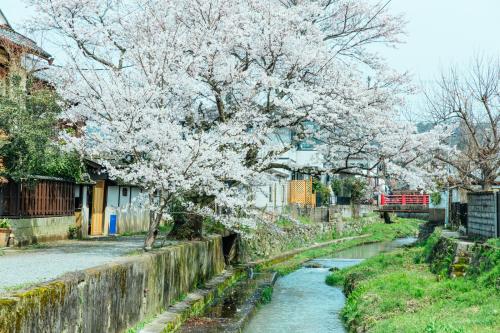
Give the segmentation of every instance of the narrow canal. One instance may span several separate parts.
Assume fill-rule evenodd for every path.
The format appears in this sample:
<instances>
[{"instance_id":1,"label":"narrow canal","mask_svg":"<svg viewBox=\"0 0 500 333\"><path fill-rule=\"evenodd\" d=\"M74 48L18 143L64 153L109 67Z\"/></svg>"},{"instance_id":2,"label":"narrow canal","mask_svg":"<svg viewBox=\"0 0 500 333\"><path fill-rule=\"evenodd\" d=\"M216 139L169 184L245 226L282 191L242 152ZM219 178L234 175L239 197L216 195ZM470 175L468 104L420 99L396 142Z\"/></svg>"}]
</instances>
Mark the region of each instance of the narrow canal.
<instances>
[{"instance_id":1,"label":"narrow canal","mask_svg":"<svg viewBox=\"0 0 500 333\"><path fill-rule=\"evenodd\" d=\"M345 297L340 288L328 286L324 281L331 267L343 268L357 264L362 260L373 256L381 252L386 252L410 243L415 242L415 238L405 238L390 242L378 243L363 245L340 251L331 259L316 259L309 262L321 264L321 268L308 268L304 267L280 279L276 283L271 303L260 308L244 329L244 333L313 332L317 333L328 332L346 332L339 314L345 304Z\"/></svg>"}]
</instances>

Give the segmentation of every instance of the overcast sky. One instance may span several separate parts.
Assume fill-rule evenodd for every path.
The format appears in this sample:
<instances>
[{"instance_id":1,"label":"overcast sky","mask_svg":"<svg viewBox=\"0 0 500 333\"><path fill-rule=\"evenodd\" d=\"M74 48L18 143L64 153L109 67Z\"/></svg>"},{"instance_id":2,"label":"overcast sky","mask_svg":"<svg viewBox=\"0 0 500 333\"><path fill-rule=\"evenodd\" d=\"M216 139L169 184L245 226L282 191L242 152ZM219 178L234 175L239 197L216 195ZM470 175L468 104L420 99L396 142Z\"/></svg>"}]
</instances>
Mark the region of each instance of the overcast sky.
<instances>
[{"instance_id":1,"label":"overcast sky","mask_svg":"<svg viewBox=\"0 0 500 333\"><path fill-rule=\"evenodd\" d=\"M404 13L408 22L406 43L394 50L390 49L382 51L394 68L401 70L409 70L415 75L423 79L429 79L435 77L436 72L442 67L446 67L451 64L462 65L468 63L471 57L478 53L493 56L500 56L500 0L392 0L390 7L394 12Z\"/></svg>"},{"instance_id":2,"label":"overcast sky","mask_svg":"<svg viewBox=\"0 0 500 333\"><path fill-rule=\"evenodd\" d=\"M381 53L387 58L390 65L399 71L411 71L416 83L424 83L432 81L437 75L441 69L453 65L466 65L475 54L480 54L499 57L500 53L500 0L392 0L388 7L395 13L403 13L408 21L406 43L401 45L396 49L382 49ZM0 8L14 27L22 32L22 26L26 19L34 14L32 10L26 9L22 0L0 0ZM50 45L43 45L47 50L57 58L59 51Z\"/></svg>"}]
</instances>

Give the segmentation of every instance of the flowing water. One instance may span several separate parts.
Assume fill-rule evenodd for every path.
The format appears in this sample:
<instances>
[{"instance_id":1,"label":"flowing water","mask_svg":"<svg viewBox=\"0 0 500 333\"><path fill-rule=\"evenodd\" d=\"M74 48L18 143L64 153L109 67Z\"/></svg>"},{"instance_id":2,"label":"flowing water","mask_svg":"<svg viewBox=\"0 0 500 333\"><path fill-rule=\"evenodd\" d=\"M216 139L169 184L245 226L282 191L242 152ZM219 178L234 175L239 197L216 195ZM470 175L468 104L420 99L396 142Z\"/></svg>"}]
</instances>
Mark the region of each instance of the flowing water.
<instances>
[{"instance_id":1,"label":"flowing water","mask_svg":"<svg viewBox=\"0 0 500 333\"><path fill-rule=\"evenodd\" d=\"M244 329L244 333L297 333L304 332L319 333L346 332L339 315L345 303L345 297L340 288L328 286L325 282L325 278L329 273L328 269L334 267L343 268L358 264L362 260L373 256L381 252L389 251L415 241L415 238L405 238L390 242L376 243L363 245L337 252L333 259L315 259L310 262L321 264L322 268L302 268L278 280L275 284L272 301L260 309Z\"/></svg>"}]
</instances>

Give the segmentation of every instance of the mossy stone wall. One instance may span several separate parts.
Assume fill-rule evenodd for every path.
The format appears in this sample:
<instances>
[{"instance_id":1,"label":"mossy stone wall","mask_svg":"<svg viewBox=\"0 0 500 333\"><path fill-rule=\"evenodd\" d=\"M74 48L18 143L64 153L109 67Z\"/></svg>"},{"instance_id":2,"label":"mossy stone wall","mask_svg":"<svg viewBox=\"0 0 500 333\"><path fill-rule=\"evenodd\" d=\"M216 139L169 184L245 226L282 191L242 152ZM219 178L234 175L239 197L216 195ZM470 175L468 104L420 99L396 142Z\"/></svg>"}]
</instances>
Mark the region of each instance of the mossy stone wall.
<instances>
[{"instance_id":1,"label":"mossy stone wall","mask_svg":"<svg viewBox=\"0 0 500 333\"><path fill-rule=\"evenodd\" d=\"M434 245L428 259L430 266L430 270L435 274L440 274L446 276L450 274L452 266L455 256L458 242L454 239L442 236L441 236Z\"/></svg>"},{"instance_id":2,"label":"mossy stone wall","mask_svg":"<svg viewBox=\"0 0 500 333\"><path fill-rule=\"evenodd\" d=\"M252 237L239 239L239 256L238 260L241 262L248 262L257 259L264 258L268 258L296 248L304 247L317 241L323 236L327 239L331 239L331 236L335 229L335 225L330 223L314 223L309 225L295 224L291 227L287 228L281 228L275 225L259 226L253 231Z\"/></svg>"},{"instance_id":3,"label":"mossy stone wall","mask_svg":"<svg viewBox=\"0 0 500 333\"><path fill-rule=\"evenodd\" d=\"M238 244L238 261L243 262L247 262L263 258L269 258L290 250L298 248L305 247L314 243L332 240L335 234L336 238L348 235L359 234L363 228L367 225L380 222L380 218L376 215L368 215L368 213L362 212L366 216L358 218L341 217L341 215L330 215L330 222L324 223L316 223L304 224L298 222L280 226L279 222L267 222L259 221L256 228L252 232L251 237L240 237Z\"/></svg>"},{"instance_id":4,"label":"mossy stone wall","mask_svg":"<svg viewBox=\"0 0 500 333\"><path fill-rule=\"evenodd\" d=\"M127 257L117 262L78 272L67 274L53 282L41 285L22 292L16 292L0 297L0 333L57 332L86 332L90 333L109 332L123 332L138 323L160 312L198 285L224 270L224 262L221 237L215 236L203 241L184 243L146 254Z\"/></svg>"}]
</instances>

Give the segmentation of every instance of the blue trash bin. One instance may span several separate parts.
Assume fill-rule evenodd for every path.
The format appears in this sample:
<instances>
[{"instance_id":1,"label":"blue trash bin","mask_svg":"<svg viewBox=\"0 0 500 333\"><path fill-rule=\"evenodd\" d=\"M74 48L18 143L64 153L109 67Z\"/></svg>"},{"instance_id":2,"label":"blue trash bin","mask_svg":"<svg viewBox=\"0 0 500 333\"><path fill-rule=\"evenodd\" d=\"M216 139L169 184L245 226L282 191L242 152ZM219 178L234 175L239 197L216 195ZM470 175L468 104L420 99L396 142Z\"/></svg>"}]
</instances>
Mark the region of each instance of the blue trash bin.
<instances>
[{"instance_id":1,"label":"blue trash bin","mask_svg":"<svg viewBox=\"0 0 500 333\"><path fill-rule=\"evenodd\" d=\"M117 216L113 214L114 215L110 215L109 232L110 235L113 235L117 233Z\"/></svg>"}]
</instances>

